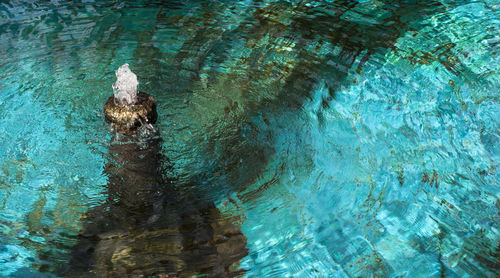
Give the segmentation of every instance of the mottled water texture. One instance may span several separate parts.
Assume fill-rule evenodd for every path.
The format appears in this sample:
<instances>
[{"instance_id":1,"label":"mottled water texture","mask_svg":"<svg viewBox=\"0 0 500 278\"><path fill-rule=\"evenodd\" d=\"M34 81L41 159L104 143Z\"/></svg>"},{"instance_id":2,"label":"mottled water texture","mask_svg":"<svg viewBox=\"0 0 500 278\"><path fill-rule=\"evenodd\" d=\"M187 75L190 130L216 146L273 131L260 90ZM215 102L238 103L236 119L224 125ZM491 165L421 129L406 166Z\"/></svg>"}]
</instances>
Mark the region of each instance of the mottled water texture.
<instances>
[{"instance_id":1,"label":"mottled water texture","mask_svg":"<svg viewBox=\"0 0 500 278\"><path fill-rule=\"evenodd\" d=\"M182 226L191 215L203 215L192 222L215 235L223 222L246 247L235 256L214 256L213 269L190 269L200 274L217 275L220 264L238 259L227 274L254 277L498 277L500 273L500 192L499 188L500 134L500 7L498 1L416 1L410 0L332 1L11 1L0 2L0 276L24 277L81 275L74 269L106 274L117 270L107 262L91 265L82 258L79 268L74 266L85 234L100 215L123 215L110 225L155 230L148 217ZM124 196L134 190L121 189L117 176L133 165L133 158L122 160L120 154L142 152L119 145L103 116L102 107L112 92L116 68L127 62L139 79L139 89L153 96L157 102L158 118L154 147L162 158L156 161L150 176L172 183L158 189L167 205L158 210L153 201L141 209L122 204ZM110 245L136 246L157 255L173 245L130 232ZM114 257L114 266L134 267L143 263L138 255L119 261L124 252ZM189 231L172 232L172 242L190 241ZM159 261L150 273L163 273L167 267Z\"/></svg>"}]
</instances>

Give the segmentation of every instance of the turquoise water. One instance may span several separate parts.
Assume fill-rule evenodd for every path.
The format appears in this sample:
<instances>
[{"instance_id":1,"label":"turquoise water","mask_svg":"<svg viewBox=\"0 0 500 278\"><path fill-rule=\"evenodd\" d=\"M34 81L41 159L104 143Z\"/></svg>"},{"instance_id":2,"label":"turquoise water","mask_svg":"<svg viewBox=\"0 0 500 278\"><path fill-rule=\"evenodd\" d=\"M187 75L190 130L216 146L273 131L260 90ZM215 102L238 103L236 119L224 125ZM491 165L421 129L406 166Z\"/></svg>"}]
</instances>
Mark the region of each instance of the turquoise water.
<instances>
[{"instance_id":1,"label":"turquoise water","mask_svg":"<svg viewBox=\"0 0 500 278\"><path fill-rule=\"evenodd\" d=\"M236 266L247 277L494 277L500 274L500 192L499 187L500 135L500 4L496 1L381 1L124 1L3 1L0 9L0 277L63 276L88 212L106 202L109 176L105 169L114 160L109 150L113 135L104 120L102 106L111 93L115 69L127 62L138 76L141 90L157 98L159 119L156 126L162 141L162 153L171 162L162 175L176 179L176 191L210 201L245 234L248 253Z\"/></svg>"}]
</instances>

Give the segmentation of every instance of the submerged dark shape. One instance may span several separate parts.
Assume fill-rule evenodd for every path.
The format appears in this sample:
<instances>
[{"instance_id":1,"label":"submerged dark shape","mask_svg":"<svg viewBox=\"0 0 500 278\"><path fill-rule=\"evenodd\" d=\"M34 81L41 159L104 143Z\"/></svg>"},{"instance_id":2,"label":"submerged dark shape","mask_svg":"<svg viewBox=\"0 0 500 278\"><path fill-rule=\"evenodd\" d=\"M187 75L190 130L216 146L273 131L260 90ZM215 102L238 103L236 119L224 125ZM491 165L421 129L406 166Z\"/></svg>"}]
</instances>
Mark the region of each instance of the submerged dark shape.
<instances>
[{"instance_id":1,"label":"submerged dark shape","mask_svg":"<svg viewBox=\"0 0 500 278\"><path fill-rule=\"evenodd\" d=\"M176 180L162 178L162 170L169 162L160 155L161 139L155 134L144 136L136 134L138 129L143 128L147 123L143 121L136 121L136 117L130 115L134 110L138 117L146 116L150 119L156 114L153 98L143 93L139 93L138 109L117 109L111 97L105 105L107 119L116 130L124 135L116 137L109 150L114 162L108 164L105 171L109 177L108 184L108 197L102 205L92 208L87 214L86 221L79 236L79 240L72 253L70 268L64 275L74 277L85 277L89 275L100 277L123 277L131 275L171 275L175 276L206 275L210 277L232 277L242 272L237 269L238 261L247 254L245 237L231 219L225 219L212 202L203 200L199 196L180 194L176 189Z\"/></svg>"},{"instance_id":2,"label":"submerged dark shape","mask_svg":"<svg viewBox=\"0 0 500 278\"><path fill-rule=\"evenodd\" d=\"M261 188L244 193L260 176L275 152L271 146L277 132L271 129L267 119L277 119L280 113L292 113L300 111L311 98L311 93L318 84L324 82L327 89L317 114L321 125L324 112L335 99L335 92L352 82L356 72L361 72L365 63L374 56L379 58L396 48L397 41L411 31L422 28L421 21L447 8L438 1L380 1L376 11L380 14L379 18L362 13L361 4L355 1L334 1L330 3L318 1L313 5L308 1L292 4L280 0L253 8L247 7L246 17L233 28L224 28L224 16L218 16L226 5L219 3L202 4L203 8L198 16L182 18L179 28L190 34L168 65L161 63L162 54L147 42L152 39L152 33L144 32L144 43L140 43L137 52L149 54L141 57L145 69L152 59L158 64L151 68L150 76L157 76L155 87L181 88L190 104L189 113L198 113L201 117L187 127L195 133L198 126L206 127L199 138L193 137L198 153L203 153L206 164L212 166L211 171L204 171L194 178L201 184L205 180L222 180L213 173L223 172L224 181L220 182L227 192L238 192L243 201L257 198L267 189ZM172 19L158 11L155 28L171 23ZM245 53L240 55L231 54L240 52Z\"/></svg>"}]
</instances>

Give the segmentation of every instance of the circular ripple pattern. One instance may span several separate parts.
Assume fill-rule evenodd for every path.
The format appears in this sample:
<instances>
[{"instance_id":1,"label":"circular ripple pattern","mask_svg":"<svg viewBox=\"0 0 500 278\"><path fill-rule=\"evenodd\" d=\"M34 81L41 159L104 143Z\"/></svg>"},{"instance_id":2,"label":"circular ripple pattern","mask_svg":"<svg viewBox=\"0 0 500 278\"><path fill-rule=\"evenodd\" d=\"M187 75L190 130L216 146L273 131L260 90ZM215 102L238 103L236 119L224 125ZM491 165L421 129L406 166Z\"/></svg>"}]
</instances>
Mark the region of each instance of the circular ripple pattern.
<instances>
[{"instance_id":1,"label":"circular ripple pattern","mask_svg":"<svg viewBox=\"0 0 500 278\"><path fill-rule=\"evenodd\" d=\"M59 276L65 272L88 211L96 211L108 197L106 166L115 161L109 150L113 135L105 123L102 106L111 93L115 70L126 62L138 76L140 90L156 98L159 121L156 126L162 141L161 154L169 160L161 174L174 181L177 194L215 203L222 216L240 227L246 239L248 254L236 265L237 273L249 277L465 277L494 277L500 274L500 156L500 14L498 1L413 1L409 0L307 1L9 1L0 4L0 277Z\"/></svg>"}]
</instances>

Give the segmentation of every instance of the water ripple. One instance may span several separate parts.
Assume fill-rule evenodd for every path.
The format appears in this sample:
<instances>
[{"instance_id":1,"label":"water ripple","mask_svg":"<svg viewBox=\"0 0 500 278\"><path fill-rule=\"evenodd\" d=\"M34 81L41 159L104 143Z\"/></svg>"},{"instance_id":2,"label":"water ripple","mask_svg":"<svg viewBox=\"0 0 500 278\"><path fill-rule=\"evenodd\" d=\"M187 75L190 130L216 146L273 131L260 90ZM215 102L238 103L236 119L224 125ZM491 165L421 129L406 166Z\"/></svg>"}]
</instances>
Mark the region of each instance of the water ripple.
<instances>
[{"instance_id":1,"label":"water ripple","mask_svg":"<svg viewBox=\"0 0 500 278\"><path fill-rule=\"evenodd\" d=\"M116 248L112 262L94 265L94 270L106 275L106 270L143 261L150 247L172 249L183 236L186 249L194 223L212 231L219 247L235 239L234 246L246 245L246 256L230 269L227 275L255 277L342 277L389 276L393 277L476 276L496 277L499 271L499 206L498 167L500 143L499 71L499 4L494 0L474 1L168 1L45 1L11 0L0 3L0 266L0 276L64 275L83 234L93 232L92 218L101 224L98 215L126 215L144 226L117 217L108 221L130 227L130 231L101 234L101 247ZM160 152L166 161L158 167L163 180L176 181L155 192L126 188L113 192L116 182L110 169L129 169L114 155L113 134L105 124L101 108L111 91L115 69L127 61L138 75L141 90L152 94L158 101ZM219 256L193 262L192 270L208 261L215 272L216 261L227 263ZM167 271L161 267L136 266L146 274ZM170 233L157 229L162 221L181 229ZM148 195L139 211L132 193ZM183 260L173 255L178 271L189 271ZM125 246L135 246L138 255L132 256ZM173 201L167 205L155 200L163 198Z\"/></svg>"}]
</instances>

